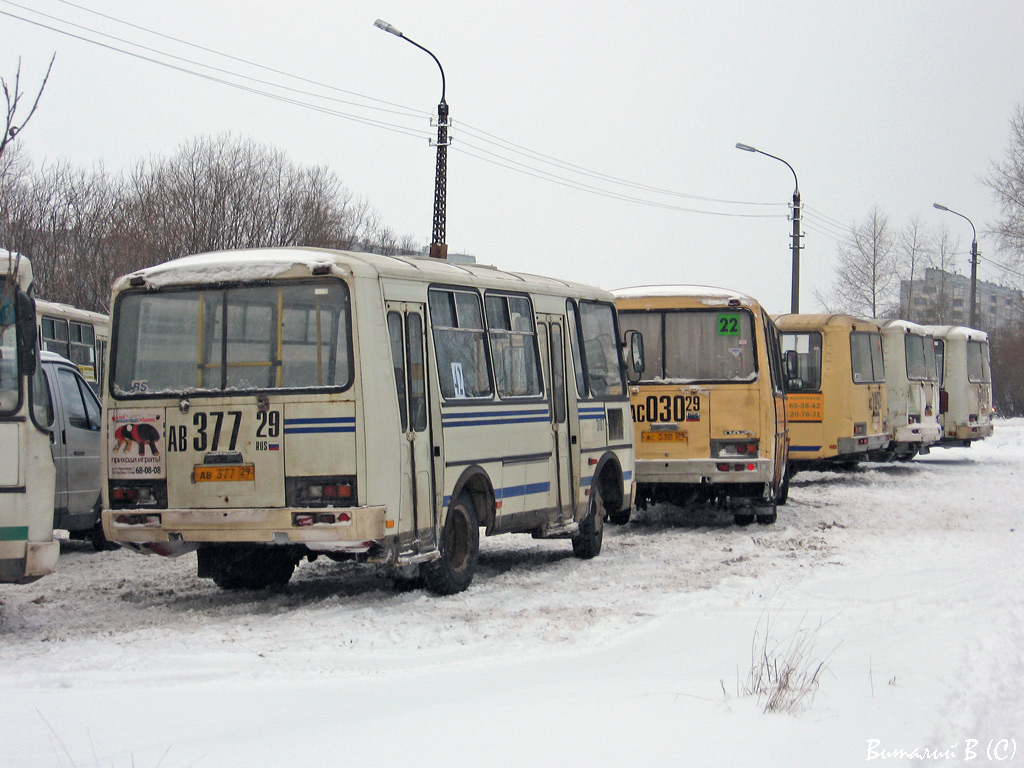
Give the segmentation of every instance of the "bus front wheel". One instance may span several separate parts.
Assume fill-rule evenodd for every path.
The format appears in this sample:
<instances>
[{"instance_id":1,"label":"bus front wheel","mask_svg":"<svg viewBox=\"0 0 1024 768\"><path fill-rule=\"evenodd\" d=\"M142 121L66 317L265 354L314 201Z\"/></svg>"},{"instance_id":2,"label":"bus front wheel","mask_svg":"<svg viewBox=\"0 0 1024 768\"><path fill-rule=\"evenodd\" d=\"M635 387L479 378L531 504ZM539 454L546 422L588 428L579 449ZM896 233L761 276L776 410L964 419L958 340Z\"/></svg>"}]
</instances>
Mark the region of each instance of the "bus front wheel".
<instances>
[{"instance_id":1,"label":"bus front wheel","mask_svg":"<svg viewBox=\"0 0 1024 768\"><path fill-rule=\"evenodd\" d=\"M475 507L470 497L463 492L450 506L442 535L439 558L423 567L423 577L427 587L433 592L440 595L449 595L461 592L468 588L473 578L479 553L479 523Z\"/></svg>"}]
</instances>

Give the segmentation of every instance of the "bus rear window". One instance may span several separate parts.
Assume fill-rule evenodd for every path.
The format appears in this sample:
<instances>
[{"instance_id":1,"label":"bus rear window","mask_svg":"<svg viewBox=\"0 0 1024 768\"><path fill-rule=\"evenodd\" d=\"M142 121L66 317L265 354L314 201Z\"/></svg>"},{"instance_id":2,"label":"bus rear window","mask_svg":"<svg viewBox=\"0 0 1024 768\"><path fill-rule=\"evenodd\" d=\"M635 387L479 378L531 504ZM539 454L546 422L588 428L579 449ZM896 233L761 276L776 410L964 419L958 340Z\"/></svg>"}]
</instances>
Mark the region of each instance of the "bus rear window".
<instances>
[{"instance_id":1,"label":"bus rear window","mask_svg":"<svg viewBox=\"0 0 1024 768\"><path fill-rule=\"evenodd\" d=\"M968 381L976 383L988 383L991 379L989 365L989 352L987 343L978 341L967 341L967 361Z\"/></svg>"},{"instance_id":2,"label":"bus rear window","mask_svg":"<svg viewBox=\"0 0 1024 768\"><path fill-rule=\"evenodd\" d=\"M730 381L747 382L757 379L756 350L753 317L749 310L741 308L724 308L713 310L619 311L623 331L636 330L643 333L646 363L643 381Z\"/></svg>"},{"instance_id":3,"label":"bus rear window","mask_svg":"<svg viewBox=\"0 0 1024 768\"><path fill-rule=\"evenodd\" d=\"M882 350L881 335L876 332L852 332L850 336L852 377L855 383L875 383L884 382L885 378Z\"/></svg>"},{"instance_id":4,"label":"bus rear window","mask_svg":"<svg viewBox=\"0 0 1024 768\"><path fill-rule=\"evenodd\" d=\"M140 393L317 388L346 388L352 381L349 292L345 283L321 281L272 286L124 294L116 308L112 357L114 395L121 396Z\"/></svg>"},{"instance_id":5,"label":"bus rear window","mask_svg":"<svg viewBox=\"0 0 1024 768\"><path fill-rule=\"evenodd\" d=\"M905 343L905 353L907 376L908 380L925 381L936 381L936 364L933 343L930 337L911 334L904 335Z\"/></svg>"}]
</instances>

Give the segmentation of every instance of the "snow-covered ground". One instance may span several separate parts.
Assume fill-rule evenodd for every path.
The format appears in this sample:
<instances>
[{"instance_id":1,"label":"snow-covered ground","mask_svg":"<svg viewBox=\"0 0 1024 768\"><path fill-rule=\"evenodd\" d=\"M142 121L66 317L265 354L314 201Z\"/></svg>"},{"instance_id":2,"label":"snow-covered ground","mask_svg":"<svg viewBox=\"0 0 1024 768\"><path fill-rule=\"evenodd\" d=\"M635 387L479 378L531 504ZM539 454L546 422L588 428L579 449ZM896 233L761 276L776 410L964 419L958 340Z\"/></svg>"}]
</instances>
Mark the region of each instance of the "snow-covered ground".
<instances>
[{"instance_id":1,"label":"snow-covered ground","mask_svg":"<svg viewBox=\"0 0 1024 768\"><path fill-rule=\"evenodd\" d=\"M994 437L969 449L937 450L908 464L868 465L854 472L798 474L777 526L738 528L711 512L687 513L666 505L638 514L627 527L606 529L603 553L591 562L575 560L568 542L505 536L484 541L476 579L467 593L443 599L418 590L397 592L370 568L320 561L302 565L287 588L274 592L224 592L195 576L195 556L169 560L121 551L95 554L87 545L65 541L56 573L30 586L0 586L0 766L128 767L329 766L848 766L919 763L931 754L943 765L1024 765L1024 420L998 421ZM764 701L740 691L766 638L771 658L797 640L810 644L805 667L826 663L810 706L796 714L763 714Z\"/></svg>"}]
</instances>

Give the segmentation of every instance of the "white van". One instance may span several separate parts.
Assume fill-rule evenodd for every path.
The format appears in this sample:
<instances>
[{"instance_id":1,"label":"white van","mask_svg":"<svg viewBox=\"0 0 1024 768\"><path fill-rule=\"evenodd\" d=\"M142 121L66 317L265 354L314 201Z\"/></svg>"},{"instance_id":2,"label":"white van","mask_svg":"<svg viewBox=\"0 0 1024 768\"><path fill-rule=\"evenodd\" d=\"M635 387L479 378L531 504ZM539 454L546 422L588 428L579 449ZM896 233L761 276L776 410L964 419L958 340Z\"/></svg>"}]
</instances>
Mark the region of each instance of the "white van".
<instances>
[{"instance_id":1,"label":"white van","mask_svg":"<svg viewBox=\"0 0 1024 768\"><path fill-rule=\"evenodd\" d=\"M40 355L40 368L33 382L33 416L36 423L49 433L52 457L56 472L53 517L53 528L67 530L73 539L89 539L97 551L112 548L104 536L100 520L101 502L101 406L91 386L81 374L79 366L55 353L43 351Z\"/></svg>"}]
</instances>

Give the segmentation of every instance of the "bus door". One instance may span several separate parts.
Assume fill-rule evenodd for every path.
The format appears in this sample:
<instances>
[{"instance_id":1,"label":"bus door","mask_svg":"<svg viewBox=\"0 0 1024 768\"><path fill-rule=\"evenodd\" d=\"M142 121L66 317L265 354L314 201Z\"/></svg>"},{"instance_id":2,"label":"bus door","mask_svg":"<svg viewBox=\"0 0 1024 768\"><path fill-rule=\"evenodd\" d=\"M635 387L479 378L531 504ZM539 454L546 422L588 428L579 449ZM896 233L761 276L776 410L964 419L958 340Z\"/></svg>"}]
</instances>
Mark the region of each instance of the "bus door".
<instances>
[{"instance_id":1,"label":"bus door","mask_svg":"<svg viewBox=\"0 0 1024 768\"><path fill-rule=\"evenodd\" d=\"M570 435L571 429L567 410L565 356L565 337L562 318L551 315L541 315L539 325L540 353L547 371L546 395L550 405L550 413L552 437L552 470L550 475L554 480L550 503L559 511L563 524L574 520L574 499L572 491L574 484L571 446L574 442L575 433Z\"/></svg>"},{"instance_id":2,"label":"bus door","mask_svg":"<svg viewBox=\"0 0 1024 768\"><path fill-rule=\"evenodd\" d=\"M435 504L434 461L430 425L430 403L427 393L424 319L425 311L423 304L388 302L387 307L388 330L400 412L400 424L403 434L400 454L401 489L400 516L412 518L413 543L416 552L429 552L437 548L438 512L439 505ZM401 528L406 529L404 521Z\"/></svg>"},{"instance_id":3,"label":"bus door","mask_svg":"<svg viewBox=\"0 0 1024 768\"><path fill-rule=\"evenodd\" d=\"M789 437L788 428L788 410L785 389L785 375L781 353L781 343L778 331L772 322L762 316L764 322L766 347L769 366L771 389L774 406L775 438L774 455L775 468L774 479L776 489L781 488L788 460Z\"/></svg>"}]
</instances>

